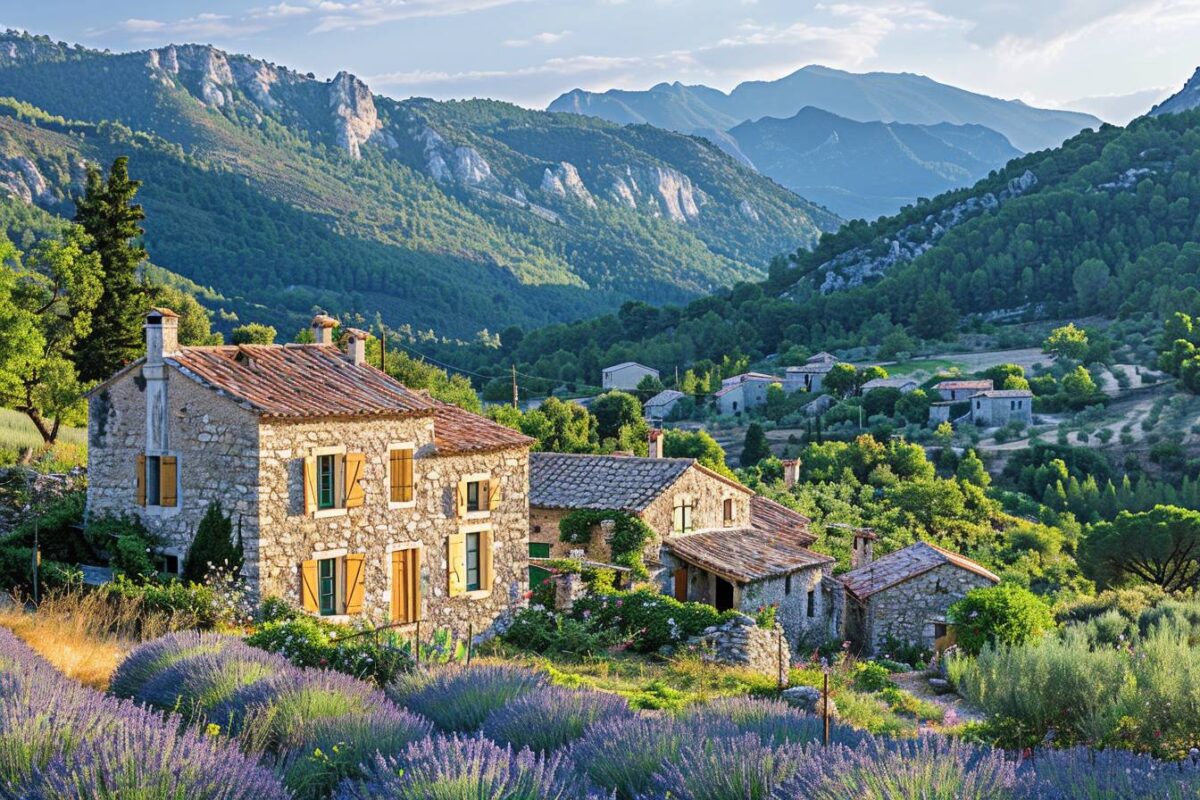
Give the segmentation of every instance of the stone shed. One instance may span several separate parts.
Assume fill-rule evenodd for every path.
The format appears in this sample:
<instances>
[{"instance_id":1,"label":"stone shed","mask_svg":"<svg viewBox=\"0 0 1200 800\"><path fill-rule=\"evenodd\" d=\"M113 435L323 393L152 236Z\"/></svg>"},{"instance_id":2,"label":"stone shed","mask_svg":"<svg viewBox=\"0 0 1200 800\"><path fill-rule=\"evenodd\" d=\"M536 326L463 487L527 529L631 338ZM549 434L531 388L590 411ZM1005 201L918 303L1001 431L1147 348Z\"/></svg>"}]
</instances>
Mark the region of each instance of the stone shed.
<instances>
[{"instance_id":1,"label":"stone shed","mask_svg":"<svg viewBox=\"0 0 1200 800\"><path fill-rule=\"evenodd\" d=\"M838 578L845 592L845 636L867 654L877 654L889 639L933 649L941 649L953 640L952 628L946 617L948 608L975 588L990 586L1000 582L997 576L976 562L927 542L918 542L844 574Z\"/></svg>"}]
</instances>

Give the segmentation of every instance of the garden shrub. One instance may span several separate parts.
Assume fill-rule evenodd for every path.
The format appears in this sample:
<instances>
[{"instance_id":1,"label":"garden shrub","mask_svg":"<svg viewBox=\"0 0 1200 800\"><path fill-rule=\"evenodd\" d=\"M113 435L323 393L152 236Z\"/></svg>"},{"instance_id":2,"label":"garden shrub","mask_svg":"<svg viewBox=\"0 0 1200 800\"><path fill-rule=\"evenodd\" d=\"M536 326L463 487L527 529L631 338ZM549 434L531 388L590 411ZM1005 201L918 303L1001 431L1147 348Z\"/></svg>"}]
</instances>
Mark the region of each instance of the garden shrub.
<instances>
[{"instance_id":1,"label":"garden shrub","mask_svg":"<svg viewBox=\"0 0 1200 800\"><path fill-rule=\"evenodd\" d=\"M555 750L581 737L589 727L599 721L617 718L629 719L631 714L627 701L619 696L594 691L566 689L550 686L521 696L493 712L484 722L481 729L483 735L501 744L507 744L516 749L528 748L536 752Z\"/></svg>"},{"instance_id":2,"label":"garden shrub","mask_svg":"<svg viewBox=\"0 0 1200 800\"><path fill-rule=\"evenodd\" d=\"M769 800L775 788L809 766L800 749L794 746L774 746L765 744L754 733L740 736L710 739L683 747L677 759L665 762L652 780L657 796L681 800Z\"/></svg>"},{"instance_id":3,"label":"garden shrub","mask_svg":"<svg viewBox=\"0 0 1200 800\"><path fill-rule=\"evenodd\" d=\"M856 690L868 692L877 692L896 685L891 681L891 672L885 667L871 661L859 661L854 666L853 685Z\"/></svg>"},{"instance_id":4,"label":"garden shrub","mask_svg":"<svg viewBox=\"0 0 1200 800\"><path fill-rule=\"evenodd\" d=\"M596 786L616 793L621 800L637 800L649 790L653 778L665 761L676 759L684 746L698 743L706 734L696 726L667 717L638 716L630 720L612 719L596 723L569 751L572 759Z\"/></svg>"},{"instance_id":5,"label":"garden shrub","mask_svg":"<svg viewBox=\"0 0 1200 800\"><path fill-rule=\"evenodd\" d=\"M210 569L223 567L236 574L241 569L243 557L239 530L238 541L234 541L232 520L223 513L219 502L211 501L197 527L183 564L182 576L185 581L203 582Z\"/></svg>"},{"instance_id":6,"label":"garden shrub","mask_svg":"<svg viewBox=\"0 0 1200 800\"><path fill-rule=\"evenodd\" d=\"M619 634L549 610L539 606L531 606L518 612L509 628L502 635L502 640L516 647L540 653L552 653L582 656L594 654L616 643Z\"/></svg>"},{"instance_id":7,"label":"garden shrub","mask_svg":"<svg viewBox=\"0 0 1200 800\"><path fill-rule=\"evenodd\" d=\"M530 670L504 665L476 665L471 666L447 665L435 668L425 667L407 675L401 675L387 687L388 694L395 702L429 719L439 728L447 733L476 731L490 714L510 702L531 692L544 689L547 684L545 677Z\"/></svg>"},{"instance_id":8,"label":"garden shrub","mask_svg":"<svg viewBox=\"0 0 1200 800\"><path fill-rule=\"evenodd\" d=\"M738 734L755 734L765 745L806 744L823 741L824 721L819 715L806 714L782 701L745 697L727 697L692 707L683 719L690 721L710 737ZM831 723L831 742L857 746L865 735L847 726Z\"/></svg>"},{"instance_id":9,"label":"garden shrub","mask_svg":"<svg viewBox=\"0 0 1200 800\"><path fill-rule=\"evenodd\" d=\"M676 646L701 633L708 627L723 624L739 612L718 612L711 605L695 602L683 602L648 589L640 589L635 591L588 595L576 601L571 611L573 617L584 620L595 626L618 631L631 638L630 649L647 654L669 646Z\"/></svg>"},{"instance_id":10,"label":"garden shrub","mask_svg":"<svg viewBox=\"0 0 1200 800\"><path fill-rule=\"evenodd\" d=\"M995 643L1004 645L1019 644L1052 631L1055 626L1053 615L1046 601L1024 588L1009 584L973 589L962 599L950 606L948 616L956 624L957 642L967 652L978 653L986 643Z\"/></svg>"},{"instance_id":11,"label":"garden shrub","mask_svg":"<svg viewBox=\"0 0 1200 800\"><path fill-rule=\"evenodd\" d=\"M296 666L331 669L384 686L413 667L414 659L411 642L390 631L380 635L353 635L358 632L305 615L295 615L287 618L262 623L245 641L250 645L281 654ZM435 649L422 645L422 658L429 658L436 655Z\"/></svg>"},{"instance_id":12,"label":"garden shrub","mask_svg":"<svg viewBox=\"0 0 1200 800\"><path fill-rule=\"evenodd\" d=\"M135 698L145 685L165 669L180 661L207 653L219 653L228 648L235 648L241 643L234 637L195 631L183 631L158 638L135 647L116 669L110 683L110 692L119 697Z\"/></svg>"},{"instance_id":13,"label":"garden shrub","mask_svg":"<svg viewBox=\"0 0 1200 800\"><path fill-rule=\"evenodd\" d=\"M270 677L288 669L290 665L283 658L238 643L218 652L201 652L179 659L143 684L134 697L138 701L161 709L180 713L189 720L206 718L207 713L217 705L225 702L238 691L260 680Z\"/></svg>"},{"instance_id":14,"label":"garden shrub","mask_svg":"<svg viewBox=\"0 0 1200 800\"><path fill-rule=\"evenodd\" d=\"M412 745L400 756L389 758L380 755L370 764L363 778L344 782L335 796L337 800L465 800L469 798L515 800L587 800L594 797L600 800L562 752L537 757L528 750L515 752L485 739L433 737Z\"/></svg>"},{"instance_id":15,"label":"garden shrub","mask_svg":"<svg viewBox=\"0 0 1200 800\"><path fill-rule=\"evenodd\" d=\"M1091 800L1140 800L1147 797L1156 800L1195 800L1200 782L1200 765L1193 763L1168 764L1143 755L1120 750L1095 750L1078 747L1064 750L1043 750L1022 765L1013 795L1014 800L1075 800L1082 797Z\"/></svg>"}]
</instances>

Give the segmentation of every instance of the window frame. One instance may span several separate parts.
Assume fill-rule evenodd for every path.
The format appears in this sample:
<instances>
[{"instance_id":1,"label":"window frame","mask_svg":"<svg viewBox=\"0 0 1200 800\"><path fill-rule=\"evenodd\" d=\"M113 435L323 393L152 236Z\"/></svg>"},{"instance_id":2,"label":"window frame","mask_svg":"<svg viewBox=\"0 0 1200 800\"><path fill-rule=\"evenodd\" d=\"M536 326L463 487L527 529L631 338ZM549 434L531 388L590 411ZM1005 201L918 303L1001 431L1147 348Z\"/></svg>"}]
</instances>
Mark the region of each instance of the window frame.
<instances>
[{"instance_id":1,"label":"window frame","mask_svg":"<svg viewBox=\"0 0 1200 800\"><path fill-rule=\"evenodd\" d=\"M337 508L337 455L330 453L316 455L317 477L317 511L326 511Z\"/></svg>"},{"instance_id":2,"label":"window frame","mask_svg":"<svg viewBox=\"0 0 1200 800\"><path fill-rule=\"evenodd\" d=\"M396 509L411 508L416 506L416 475L415 471L416 447L414 442L395 442L388 445L386 456L387 462L387 485L388 509ZM408 491L408 499L397 500L394 495L393 456L397 452L408 452L407 458L409 463L410 482L407 487Z\"/></svg>"},{"instance_id":3,"label":"window frame","mask_svg":"<svg viewBox=\"0 0 1200 800\"><path fill-rule=\"evenodd\" d=\"M483 491L482 489L483 481L479 480L464 480L466 491L466 500L465 498L466 512L469 514L478 513L484 510L483 505ZM472 489L474 489L474 498L472 498Z\"/></svg>"},{"instance_id":4,"label":"window frame","mask_svg":"<svg viewBox=\"0 0 1200 800\"><path fill-rule=\"evenodd\" d=\"M806 607L806 618L815 618L815 589L809 589L807 594Z\"/></svg>"},{"instance_id":5,"label":"window frame","mask_svg":"<svg viewBox=\"0 0 1200 800\"><path fill-rule=\"evenodd\" d=\"M345 500L345 458L348 451L345 445L312 448L309 452L316 462L316 468L315 472L317 503L312 512L312 517L318 519L346 515L348 511L344 504ZM334 496L334 504L330 507L322 507L320 503L320 465L322 457L332 457L334 484L333 488Z\"/></svg>"},{"instance_id":6,"label":"window frame","mask_svg":"<svg viewBox=\"0 0 1200 800\"><path fill-rule=\"evenodd\" d=\"M322 617L339 616L342 612L339 596L339 584L345 581L341 576L344 572L344 556L328 556L321 558L316 558L317 564L317 585L315 589L317 597L318 615ZM325 602L326 598L325 583L329 581L329 598L331 602L327 609ZM322 574L327 564L329 569L329 575Z\"/></svg>"},{"instance_id":7,"label":"window frame","mask_svg":"<svg viewBox=\"0 0 1200 800\"><path fill-rule=\"evenodd\" d=\"M673 501L672 520L672 533L677 534L686 534L694 532L694 499L687 495L676 495Z\"/></svg>"},{"instance_id":8,"label":"window frame","mask_svg":"<svg viewBox=\"0 0 1200 800\"><path fill-rule=\"evenodd\" d=\"M722 502L722 509L723 525L726 527L732 527L737 519L736 508L736 500L732 497L725 497Z\"/></svg>"},{"instance_id":9,"label":"window frame","mask_svg":"<svg viewBox=\"0 0 1200 800\"><path fill-rule=\"evenodd\" d=\"M145 506L150 507L156 507L161 508L162 493L161 488L161 468L162 454L146 454L144 458L145 476Z\"/></svg>"},{"instance_id":10,"label":"window frame","mask_svg":"<svg viewBox=\"0 0 1200 800\"><path fill-rule=\"evenodd\" d=\"M423 542L415 540L388 544L385 551L389 599L389 619L395 624L415 624L423 619L427 586L424 576L427 568L425 563L426 555ZM394 571L394 562L395 552L416 551L416 558L418 569L415 578L415 595L418 605L415 618L406 622L402 622L392 619L393 606L392 602L396 587L396 575Z\"/></svg>"},{"instance_id":11,"label":"window frame","mask_svg":"<svg viewBox=\"0 0 1200 800\"><path fill-rule=\"evenodd\" d=\"M784 592L785 596L790 596L792 589L793 578L792 574L786 574L784 582Z\"/></svg>"},{"instance_id":12,"label":"window frame","mask_svg":"<svg viewBox=\"0 0 1200 800\"><path fill-rule=\"evenodd\" d=\"M482 545L481 538L484 531L464 531L464 590L467 594L482 591L481 570ZM474 558L474 567L472 567L472 554ZM474 572L474 580L471 579Z\"/></svg>"}]
</instances>

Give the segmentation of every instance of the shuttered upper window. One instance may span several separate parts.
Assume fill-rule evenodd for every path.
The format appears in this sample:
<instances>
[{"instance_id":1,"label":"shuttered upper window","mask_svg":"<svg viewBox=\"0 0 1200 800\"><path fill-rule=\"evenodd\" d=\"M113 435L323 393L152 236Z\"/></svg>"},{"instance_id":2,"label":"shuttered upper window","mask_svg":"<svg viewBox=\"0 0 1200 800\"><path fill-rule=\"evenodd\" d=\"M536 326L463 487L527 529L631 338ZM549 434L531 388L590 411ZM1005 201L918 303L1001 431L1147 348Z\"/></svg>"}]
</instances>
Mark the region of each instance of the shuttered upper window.
<instances>
[{"instance_id":1,"label":"shuttered upper window","mask_svg":"<svg viewBox=\"0 0 1200 800\"><path fill-rule=\"evenodd\" d=\"M493 561L492 531L489 527L480 529L459 531L450 535L447 544L447 589L450 596L461 595L470 592L486 592L492 589Z\"/></svg>"},{"instance_id":2,"label":"shuttered upper window","mask_svg":"<svg viewBox=\"0 0 1200 800\"><path fill-rule=\"evenodd\" d=\"M178 503L178 457L173 455L138 455L136 469L136 485L137 503L142 506L159 507L176 507Z\"/></svg>"},{"instance_id":3,"label":"shuttered upper window","mask_svg":"<svg viewBox=\"0 0 1200 800\"><path fill-rule=\"evenodd\" d=\"M414 499L414 451L412 446L404 445L392 445L388 452L389 504L394 507L411 503Z\"/></svg>"},{"instance_id":4,"label":"shuttered upper window","mask_svg":"<svg viewBox=\"0 0 1200 800\"><path fill-rule=\"evenodd\" d=\"M365 455L361 453L352 453L319 451L302 459L304 513L345 513L341 510L363 506L366 491L362 483L365 465Z\"/></svg>"},{"instance_id":5,"label":"shuttered upper window","mask_svg":"<svg viewBox=\"0 0 1200 800\"><path fill-rule=\"evenodd\" d=\"M341 615L354 615L362 612L365 584L365 554L348 554L325 556L306 561L301 566L301 605L307 611L324 616Z\"/></svg>"}]
</instances>

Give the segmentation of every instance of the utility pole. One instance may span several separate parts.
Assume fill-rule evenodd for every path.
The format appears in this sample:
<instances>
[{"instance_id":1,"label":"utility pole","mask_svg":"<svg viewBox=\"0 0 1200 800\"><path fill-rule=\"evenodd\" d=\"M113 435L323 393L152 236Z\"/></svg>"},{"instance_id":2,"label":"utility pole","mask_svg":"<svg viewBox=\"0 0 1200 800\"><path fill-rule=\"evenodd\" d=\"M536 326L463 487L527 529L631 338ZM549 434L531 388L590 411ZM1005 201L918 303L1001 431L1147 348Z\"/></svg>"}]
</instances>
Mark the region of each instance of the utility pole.
<instances>
[{"instance_id":1,"label":"utility pole","mask_svg":"<svg viewBox=\"0 0 1200 800\"><path fill-rule=\"evenodd\" d=\"M519 409L519 397L516 371L514 363L512 366L512 404L514 409Z\"/></svg>"},{"instance_id":2,"label":"utility pole","mask_svg":"<svg viewBox=\"0 0 1200 800\"><path fill-rule=\"evenodd\" d=\"M386 327L381 321L380 350L380 370L386 373Z\"/></svg>"}]
</instances>

